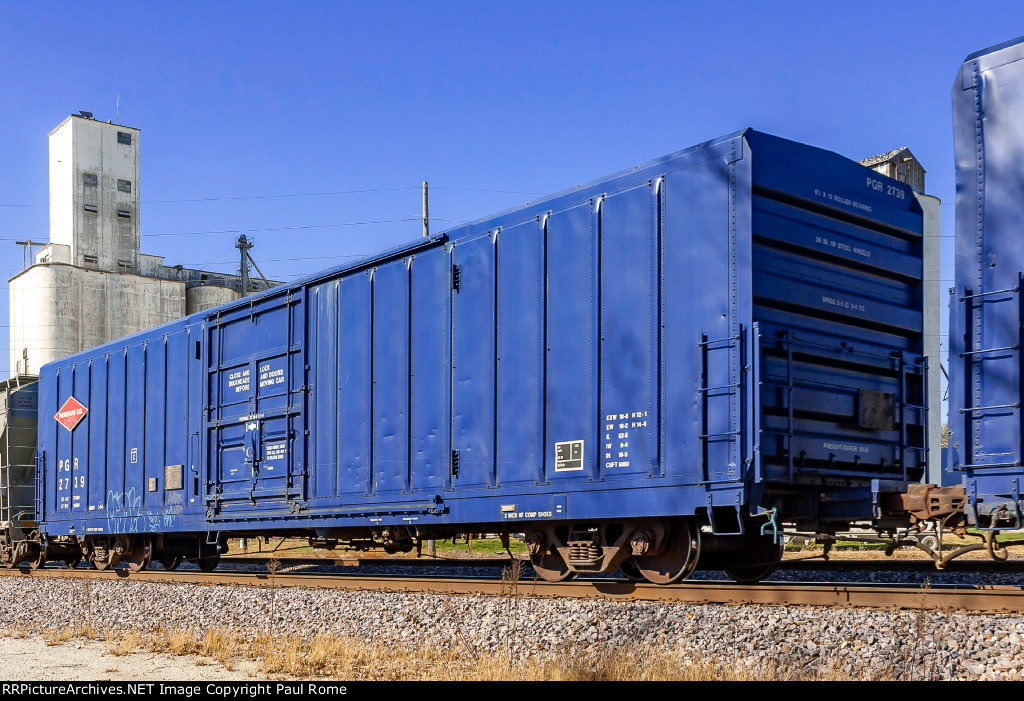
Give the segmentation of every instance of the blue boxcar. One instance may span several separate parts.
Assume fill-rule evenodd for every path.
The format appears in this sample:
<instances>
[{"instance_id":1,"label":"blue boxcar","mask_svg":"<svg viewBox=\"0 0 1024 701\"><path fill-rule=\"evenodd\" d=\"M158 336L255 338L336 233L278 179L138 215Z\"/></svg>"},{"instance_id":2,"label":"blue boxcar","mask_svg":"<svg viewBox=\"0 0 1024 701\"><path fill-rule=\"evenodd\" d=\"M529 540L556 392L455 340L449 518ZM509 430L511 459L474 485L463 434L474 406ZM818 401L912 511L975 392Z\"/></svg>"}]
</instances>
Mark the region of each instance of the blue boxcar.
<instances>
[{"instance_id":1,"label":"blue boxcar","mask_svg":"<svg viewBox=\"0 0 1024 701\"><path fill-rule=\"evenodd\" d=\"M423 538L468 531L524 532L537 572L556 580L578 572L615 570L661 582L684 576L700 561L751 579L778 556L778 547L760 530L770 519L830 533L860 519L885 528L901 519L885 503L922 475L926 449L922 341L922 215L911 189L832 153L747 129L479 221L46 365L40 373L40 515L52 543L78 541L101 567L123 558L140 568L154 557L173 567L183 556L212 567L227 535L278 533L403 551Z\"/></svg>"},{"instance_id":2,"label":"blue boxcar","mask_svg":"<svg viewBox=\"0 0 1024 701\"><path fill-rule=\"evenodd\" d=\"M1020 127L1024 106L1024 37L973 54L965 60L952 89L957 178L955 288L951 289L949 411L951 470L962 478L967 497L967 520L974 526L994 528L1021 528L1021 490L1024 486L1024 465L1022 461L1021 356L1022 309L1021 282L1024 265L1024 196L1024 135Z\"/></svg>"}]
</instances>

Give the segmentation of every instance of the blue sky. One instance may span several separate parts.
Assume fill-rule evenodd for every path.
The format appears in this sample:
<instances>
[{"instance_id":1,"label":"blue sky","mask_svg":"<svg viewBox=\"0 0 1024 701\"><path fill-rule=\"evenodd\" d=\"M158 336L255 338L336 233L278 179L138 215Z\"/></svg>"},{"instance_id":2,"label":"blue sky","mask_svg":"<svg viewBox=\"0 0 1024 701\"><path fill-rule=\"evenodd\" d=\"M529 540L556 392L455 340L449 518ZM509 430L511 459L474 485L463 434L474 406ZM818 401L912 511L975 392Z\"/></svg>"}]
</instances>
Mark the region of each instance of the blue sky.
<instances>
[{"instance_id":1,"label":"blue sky","mask_svg":"<svg viewBox=\"0 0 1024 701\"><path fill-rule=\"evenodd\" d=\"M420 236L420 182L430 180L436 231L748 126L860 158L908 145L928 170L927 190L943 200L943 233L952 235L954 191L950 88L965 55L1024 33L1024 4L973 2L651 2L640 3L350 2L0 3L0 267L4 281L22 267L22 250L9 239L48 240L47 132L79 109L141 129L142 252L166 256L167 263L234 272L238 255L232 244L240 230L255 238L254 256L267 276L286 280ZM0 346L7 347L7 303L0 304ZM943 263L953 263L949 238Z\"/></svg>"}]
</instances>

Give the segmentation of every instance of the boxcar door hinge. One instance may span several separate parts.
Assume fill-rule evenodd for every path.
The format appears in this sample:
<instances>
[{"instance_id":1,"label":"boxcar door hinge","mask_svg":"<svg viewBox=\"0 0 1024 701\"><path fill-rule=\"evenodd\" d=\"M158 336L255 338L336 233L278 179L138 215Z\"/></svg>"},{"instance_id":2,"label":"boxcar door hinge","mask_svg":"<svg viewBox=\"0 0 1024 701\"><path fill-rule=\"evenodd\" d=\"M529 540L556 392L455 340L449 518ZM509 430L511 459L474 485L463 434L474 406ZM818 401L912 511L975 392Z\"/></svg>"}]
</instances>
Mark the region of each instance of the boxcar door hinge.
<instances>
[{"instance_id":1,"label":"boxcar door hinge","mask_svg":"<svg viewBox=\"0 0 1024 701\"><path fill-rule=\"evenodd\" d=\"M459 265L453 264L452 267L452 289L456 291L460 291L461 281L461 274Z\"/></svg>"},{"instance_id":2,"label":"boxcar door hinge","mask_svg":"<svg viewBox=\"0 0 1024 701\"><path fill-rule=\"evenodd\" d=\"M451 473L452 477L458 477L459 475L460 459L458 450L451 450Z\"/></svg>"}]
</instances>

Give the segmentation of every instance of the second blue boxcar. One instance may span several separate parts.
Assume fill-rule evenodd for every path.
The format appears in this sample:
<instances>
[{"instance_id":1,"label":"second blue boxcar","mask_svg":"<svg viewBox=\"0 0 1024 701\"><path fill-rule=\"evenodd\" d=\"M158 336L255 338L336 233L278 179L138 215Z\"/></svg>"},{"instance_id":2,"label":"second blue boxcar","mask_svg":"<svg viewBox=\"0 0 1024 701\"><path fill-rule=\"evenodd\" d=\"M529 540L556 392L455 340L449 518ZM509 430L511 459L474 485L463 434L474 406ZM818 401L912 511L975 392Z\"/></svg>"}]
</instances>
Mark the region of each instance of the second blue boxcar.
<instances>
[{"instance_id":1,"label":"second blue boxcar","mask_svg":"<svg viewBox=\"0 0 1024 701\"><path fill-rule=\"evenodd\" d=\"M1021 353L1022 313L1021 281L1024 268L1024 239L1021 235L1021 223L1024 219L1024 139L1020 127L1024 96L1024 36L1015 40L971 54L965 61L952 88L957 184L956 217L956 286L951 289L949 415L951 470L962 479L967 501L967 521L974 526L993 531L1023 527L1021 495L1024 477L1021 395L1024 390Z\"/></svg>"},{"instance_id":2,"label":"second blue boxcar","mask_svg":"<svg viewBox=\"0 0 1024 701\"><path fill-rule=\"evenodd\" d=\"M425 538L470 531L524 532L535 570L548 579L616 569L663 584L685 576L698 565L723 567L742 580L761 576L780 556L773 529L785 523L827 534L865 520L884 530L906 521L891 499L921 477L925 459L925 364L922 354L922 215L911 189L832 153L749 130L723 137L508 211L44 366L40 381L39 514L53 548L75 543L101 568L123 559L140 568L155 557L171 568L186 557L212 568L228 535L299 534L321 543L408 550Z\"/></svg>"}]
</instances>

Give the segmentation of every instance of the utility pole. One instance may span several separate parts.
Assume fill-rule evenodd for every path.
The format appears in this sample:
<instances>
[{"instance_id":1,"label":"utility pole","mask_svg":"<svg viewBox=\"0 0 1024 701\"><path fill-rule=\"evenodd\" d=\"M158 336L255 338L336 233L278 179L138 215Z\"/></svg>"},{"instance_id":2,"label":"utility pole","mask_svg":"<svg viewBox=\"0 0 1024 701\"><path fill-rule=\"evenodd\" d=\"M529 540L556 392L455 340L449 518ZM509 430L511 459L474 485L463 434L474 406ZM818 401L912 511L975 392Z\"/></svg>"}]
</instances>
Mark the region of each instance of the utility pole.
<instances>
[{"instance_id":1,"label":"utility pole","mask_svg":"<svg viewBox=\"0 0 1024 701\"><path fill-rule=\"evenodd\" d=\"M423 237L429 237L429 226L428 203L428 185L427 181L423 181L422 188L422 213Z\"/></svg>"},{"instance_id":2,"label":"utility pole","mask_svg":"<svg viewBox=\"0 0 1024 701\"><path fill-rule=\"evenodd\" d=\"M249 258L248 250L252 248L254 244L248 240L246 236L243 234L238 237L235 245L240 251L240 265L241 293L243 297L248 296L251 290L251 286L249 272Z\"/></svg>"}]
</instances>

